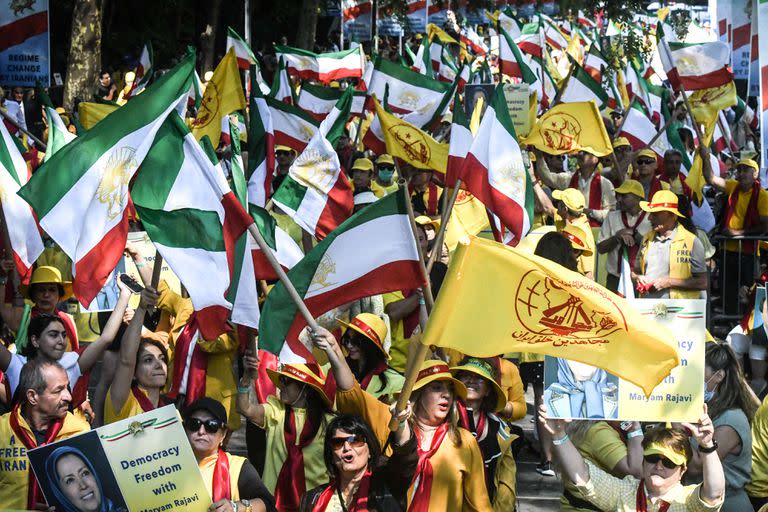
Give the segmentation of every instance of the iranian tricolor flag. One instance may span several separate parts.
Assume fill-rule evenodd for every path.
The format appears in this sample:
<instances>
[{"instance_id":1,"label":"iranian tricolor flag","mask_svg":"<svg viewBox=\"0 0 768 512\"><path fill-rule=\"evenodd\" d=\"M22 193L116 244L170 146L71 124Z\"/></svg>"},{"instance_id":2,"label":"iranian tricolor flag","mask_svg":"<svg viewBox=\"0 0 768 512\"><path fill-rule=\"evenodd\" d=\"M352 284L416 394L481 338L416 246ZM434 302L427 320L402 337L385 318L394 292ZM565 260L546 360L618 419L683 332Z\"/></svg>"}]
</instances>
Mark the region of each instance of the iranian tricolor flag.
<instances>
[{"instance_id":1,"label":"iranian tricolor flag","mask_svg":"<svg viewBox=\"0 0 768 512\"><path fill-rule=\"evenodd\" d=\"M38 86L36 89L36 94L43 106L47 121L48 135L46 143L46 149L43 162L47 162L62 147L76 138L75 134L69 132L59 114L54 107L49 97L42 87Z\"/></svg>"},{"instance_id":2,"label":"iranian tricolor flag","mask_svg":"<svg viewBox=\"0 0 768 512\"><path fill-rule=\"evenodd\" d=\"M234 46L238 63L238 67L242 70L248 70L251 65L258 65L258 61L246 41L240 37L236 31L230 27L228 27L226 49L227 51Z\"/></svg>"},{"instance_id":3,"label":"iranian tricolor flag","mask_svg":"<svg viewBox=\"0 0 768 512\"><path fill-rule=\"evenodd\" d=\"M504 28L500 26L499 49L499 68L501 73L511 77L520 79L523 82L530 84L535 84L538 79L524 60L521 52L518 46Z\"/></svg>"},{"instance_id":4,"label":"iranian tricolor flag","mask_svg":"<svg viewBox=\"0 0 768 512\"><path fill-rule=\"evenodd\" d=\"M635 299L635 289L631 277L631 269L628 256L628 252L625 247L622 254L621 263L620 275L617 290L617 294L627 299Z\"/></svg>"},{"instance_id":5,"label":"iranian tricolor flag","mask_svg":"<svg viewBox=\"0 0 768 512\"><path fill-rule=\"evenodd\" d=\"M607 62L595 44L590 46L590 47L584 61L584 70L588 73L599 83L601 83L603 71L609 67Z\"/></svg>"},{"instance_id":6,"label":"iranian tricolor flag","mask_svg":"<svg viewBox=\"0 0 768 512\"><path fill-rule=\"evenodd\" d=\"M659 52L663 67L668 79L677 91L681 85L688 91L718 87L726 84L733 80L733 74L728 68L730 56L730 49L727 44L719 41L697 44L668 42L662 39L659 45Z\"/></svg>"},{"instance_id":7,"label":"iranian tricolor flag","mask_svg":"<svg viewBox=\"0 0 768 512\"><path fill-rule=\"evenodd\" d=\"M195 309L199 329L204 340L213 340L227 330L226 321L234 305L227 297L230 290L237 282L235 268L237 243L252 220L229 187L220 166L215 166L202 147L195 139L180 117L168 116L143 163L142 168L131 189L131 194L146 231L160 253L188 291ZM251 318L240 318L240 323L257 326L258 311L251 296Z\"/></svg>"},{"instance_id":8,"label":"iranian tricolor flag","mask_svg":"<svg viewBox=\"0 0 768 512\"><path fill-rule=\"evenodd\" d=\"M304 257L304 253L296 242L282 229L278 226L274 218L264 208L251 204L249 208L249 212L266 243L271 249L279 264L286 272L292 268ZM272 280L277 280L278 276L264 254L260 249L253 238L251 238L251 253L255 275L257 279Z\"/></svg>"},{"instance_id":9,"label":"iranian tricolor flag","mask_svg":"<svg viewBox=\"0 0 768 512\"><path fill-rule=\"evenodd\" d=\"M465 160L473 142L473 138L466 115L460 101L460 96L458 91L455 96L452 121L449 144L449 152L445 183L447 187L454 187L464 165Z\"/></svg>"},{"instance_id":10,"label":"iranian tricolor flag","mask_svg":"<svg viewBox=\"0 0 768 512\"><path fill-rule=\"evenodd\" d=\"M395 63L377 57L374 63L374 69L367 90L369 101L368 110L372 110L372 95L384 99L386 90L388 87L388 106L394 114L403 114L433 108L441 102L446 92L451 88L451 84L432 79Z\"/></svg>"},{"instance_id":11,"label":"iranian tricolor flag","mask_svg":"<svg viewBox=\"0 0 768 512\"><path fill-rule=\"evenodd\" d=\"M467 26L461 29L460 34L460 41L473 51L476 55L484 55L488 53L488 46L484 43L483 38L478 35L471 27Z\"/></svg>"},{"instance_id":12,"label":"iranian tricolor flag","mask_svg":"<svg viewBox=\"0 0 768 512\"><path fill-rule=\"evenodd\" d=\"M133 84L130 90L126 93L125 97L128 98L135 96L144 91L152 76L153 70L153 54L151 42L147 42L143 48L139 58L139 62L135 71L135 76Z\"/></svg>"},{"instance_id":13,"label":"iranian tricolor flag","mask_svg":"<svg viewBox=\"0 0 768 512\"><path fill-rule=\"evenodd\" d=\"M348 89L331 112L320 125L307 146L292 164L288 174L272 198L275 204L291 216L296 223L319 240L323 238L349 217L353 208L352 190L348 181L342 172L338 156L334 148L336 143L341 136L348 118L352 99L352 90Z\"/></svg>"},{"instance_id":14,"label":"iranian tricolor flag","mask_svg":"<svg viewBox=\"0 0 768 512\"><path fill-rule=\"evenodd\" d=\"M281 58L278 62L278 67L273 78L273 83L269 95L272 98L278 101L291 105L295 105L295 91L285 63Z\"/></svg>"},{"instance_id":15,"label":"iranian tricolor flag","mask_svg":"<svg viewBox=\"0 0 768 512\"><path fill-rule=\"evenodd\" d=\"M413 58L413 64L410 69L422 75L432 78L433 76L433 71L431 59L431 45L428 37L423 37L420 45L415 56Z\"/></svg>"},{"instance_id":16,"label":"iranian tricolor flag","mask_svg":"<svg viewBox=\"0 0 768 512\"><path fill-rule=\"evenodd\" d=\"M274 48L278 58L282 58L286 62L289 73L304 79L315 79L326 83L343 78L360 78L363 74L365 63L365 57L362 46L339 52L316 54L302 49L285 46L275 45Z\"/></svg>"},{"instance_id":17,"label":"iranian tricolor flag","mask_svg":"<svg viewBox=\"0 0 768 512\"><path fill-rule=\"evenodd\" d=\"M591 29L597 27L594 21L588 17L586 15L583 10L578 11L577 21L579 24L588 29Z\"/></svg>"},{"instance_id":18,"label":"iranian tricolor flag","mask_svg":"<svg viewBox=\"0 0 768 512\"><path fill-rule=\"evenodd\" d=\"M299 152L302 152L316 132L319 124L314 118L302 109L270 98L266 98L266 102L269 108L274 136L274 144L287 146Z\"/></svg>"},{"instance_id":19,"label":"iranian tricolor flag","mask_svg":"<svg viewBox=\"0 0 768 512\"><path fill-rule=\"evenodd\" d=\"M256 88L250 98L250 115L248 163L249 172L248 185L248 202L260 207L264 207L271 193L271 186L275 163L274 138L272 119L268 105L260 90Z\"/></svg>"},{"instance_id":20,"label":"iranian tricolor flag","mask_svg":"<svg viewBox=\"0 0 768 512\"><path fill-rule=\"evenodd\" d=\"M343 89L326 87L308 83L304 83L301 88L297 103L298 106L304 110L319 122L324 119L344 93ZM350 114L358 116L362 114L364 108L366 93L363 91L353 91L353 102Z\"/></svg>"},{"instance_id":21,"label":"iranian tricolor flag","mask_svg":"<svg viewBox=\"0 0 768 512\"><path fill-rule=\"evenodd\" d=\"M417 248L407 212L405 189L385 197L353 215L315 247L288 272L288 276L312 315L317 317L334 308L360 298L396 290L417 288L424 284L419 264ZM308 348L298 341L298 335L306 324L282 283L277 283L269 294L263 306L263 319L259 327L259 347L279 356L282 362L313 359Z\"/></svg>"},{"instance_id":22,"label":"iranian tricolor flag","mask_svg":"<svg viewBox=\"0 0 768 512\"><path fill-rule=\"evenodd\" d=\"M152 85L146 91L112 113L83 135L63 147L37 171L19 193L33 208L42 227L73 261L74 288L75 294L84 306L88 306L99 292L122 256L126 241L128 229L127 207L129 202L128 185L152 145L156 134L165 119L181 106L186 109L187 96L193 79L195 56L191 52L182 62Z\"/></svg>"},{"instance_id":23,"label":"iranian tricolor flag","mask_svg":"<svg viewBox=\"0 0 768 512\"><path fill-rule=\"evenodd\" d=\"M628 110L621 131L619 135L628 138L634 152L647 147L649 142L656 136L658 130L637 101L634 101ZM661 158L668 147L665 135L661 135L651 147Z\"/></svg>"},{"instance_id":24,"label":"iranian tricolor flag","mask_svg":"<svg viewBox=\"0 0 768 512\"><path fill-rule=\"evenodd\" d=\"M21 187L25 185L29 179L30 173L26 163L21 154L18 141L10 134L4 123L0 123L0 202L7 227L16 268L23 282L27 283L31 274L32 266L44 249L42 238L31 208L17 193Z\"/></svg>"},{"instance_id":25,"label":"iranian tricolor flag","mask_svg":"<svg viewBox=\"0 0 768 512\"><path fill-rule=\"evenodd\" d=\"M502 10L499 14L498 22L500 27L504 29L512 38L516 38L522 36L522 30L523 26L517 18L503 11Z\"/></svg>"},{"instance_id":26,"label":"iranian tricolor flag","mask_svg":"<svg viewBox=\"0 0 768 512\"><path fill-rule=\"evenodd\" d=\"M608 99L608 95L599 83L582 68L573 58L568 55L569 60L572 67L570 75L565 84L560 96L560 101L564 103L577 102L586 102L594 99L601 111L607 105Z\"/></svg>"},{"instance_id":27,"label":"iranian tricolor flag","mask_svg":"<svg viewBox=\"0 0 768 512\"><path fill-rule=\"evenodd\" d=\"M511 232L514 238L511 245L516 245L530 229L533 212L534 197L533 186L520 149L501 85L498 85L489 103L468 154L460 176L467 190L480 200L488 209L492 211Z\"/></svg>"}]
</instances>

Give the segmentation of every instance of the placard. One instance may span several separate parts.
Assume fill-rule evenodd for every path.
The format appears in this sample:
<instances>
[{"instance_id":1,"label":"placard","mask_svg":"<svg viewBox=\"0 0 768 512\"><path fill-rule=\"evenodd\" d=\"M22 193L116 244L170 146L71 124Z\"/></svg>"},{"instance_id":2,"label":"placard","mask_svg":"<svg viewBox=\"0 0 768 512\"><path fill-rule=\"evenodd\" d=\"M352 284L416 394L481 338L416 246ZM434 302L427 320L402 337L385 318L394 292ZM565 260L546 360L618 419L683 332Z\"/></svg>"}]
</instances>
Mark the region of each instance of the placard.
<instances>
[{"instance_id":1,"label":"placard","mask_svg":"<svg viewBox=\"0 0 768 512\"><path fill-rule=\"evenodd\" d=\"M168 510L194 512L205 512L211 504L211 499L184 431L178 411L169 405L48 445L27 452L33 469L48 504L59 510L87 510L142 511Z\"/></svg>"},{"instance_id":2,"label":"placard","mask_svg":"<svg viewBox=\"0 0 768 512\"><path fill-rule=\"evenodd\" d=\"M530 108L531 102L531 94L529 84L522 83L520 84L503 84L503 91L507 105L508 110L514 126L517 137L526 137L530 132L532 124L532 113Z\"/></svg>"},{"instance_id":3,"label":"placard","mask_svg":"<svg viewBox=\"0 0 768 512\"><path fill-rule=\"evenodd\" d=\"M38 81L45 86L50 86L49 70L50 66L49 56L50 52L49 31L48 0L27 1L5 1L0 9L0 84L5 85L34 87Z\"/></svg>"},{"instance_id":4,"label":"placard","mask_svg":"<svg viewBox=\"0 0 768 512\"><path fill-rule=\"evenodd\" d=\"M705 316L706 304L704 300L634 299L628 301L637 311L677 334L680 364L646 397L641 388L602 369L576 362L547 356L544 365L544 401L548 414L554 417L601 420L676 421L696 422L701 415L703 405L705 336L706 330ZM625 358L613 364L632 365L632 347L628 346Z\"/></svg>"}]
</instances>

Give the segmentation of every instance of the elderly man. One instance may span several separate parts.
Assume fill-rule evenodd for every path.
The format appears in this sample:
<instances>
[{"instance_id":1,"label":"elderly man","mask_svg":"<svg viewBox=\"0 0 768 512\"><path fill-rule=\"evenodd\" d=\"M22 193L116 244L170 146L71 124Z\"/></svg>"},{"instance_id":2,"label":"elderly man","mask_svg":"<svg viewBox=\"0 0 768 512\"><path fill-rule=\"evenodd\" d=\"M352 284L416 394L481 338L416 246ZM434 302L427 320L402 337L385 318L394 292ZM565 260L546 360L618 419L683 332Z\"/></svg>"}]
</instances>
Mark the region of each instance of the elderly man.
<instances>
[{"instance_id":1,"label":"elderly man","mask_svg":"<svg viewBox=\"0 0 768 512\"><path fill-rule=\"evenodd\" d=\"M603 165L602 176L609 179L615 188L620 186L632 171L632 147L629 141L626 137L617 137L612 143L614 159L609 155L603 158ZM618 161L618 168L615 166Z\"/></svg>"},{"instance_id":2,"label":"elderly man","mask_svg":"<svg viewBox=\"0 0 768 512\"><path fill-rule=\"evenodd\" d=\"M67 372L58 363L39 358L30 360L22 369L17 391L19 398L12 411L0 417L0 503L4 509L45 510L44 498L29 466L27 450L73 436L90 429L88 423L68 412L71 401Z\"/></svg>"},{"instance_id":3,"label":"elderly man","mask_svg":"<svg viewBox=\"0 0 768 512\"><path fill-rule=\"evenodd\" d=\"M638 152L635 162L635 173L634 177L642 186L644 190L644 199L649 200L657 192L661 190L669 190L670 184L662 181L656 174L658 163L656 153L652 150L647 148Z\"/></svg>"},{"instance_id":4,"label":"elderly man","mask_svg":"<svg viewBox=\"0 0 768 512\"><path fill-rule=\"evenodd\" d=\"M664 154L664 169L662 175L658 178L669 185L669 189L677 195L683 195L687 197L690 202L692 199L692 191L685 181L685 176L680 172L682 165L682 153L678 150L673 148L667 150Z\"/></svg>"},{"instance_id":5,"label":"elderly man","mask_svg":"<svg viewBox=\"0 0 768 512\"><path fill-rule=\"evenodd\" d=\"M615 189L618 209L610 212L603 223L598 239L597 249L600 254L608 253L606 264L607 275L606 287L612 291L617 291L621 273L621 262L624 251L628 252L630 268L634 268L637 253L645 236L652 228L647 213L641 210L640 201L644 199L644 191L642 185L636 180L628 179L623 182L621 186Z\"/></svg>"},{"instance_id":6,"label":"elderly man","mask_svg":"<svg viewBox=\"0 0 768 512\"><path fill-rule=\"evenodd\" d=\"M568 188L577 189L584 196L586 203L583 213L588 217L590 225L597 227L601 225L608 212L613 209L615 203L614 188L609 179L602 177L597 167L599 162L598 157L585 151L578 152L578 169L572 173L565 173L556 174L551 172L540 152L536 150L536 174L543 183L554 190L564 190Z\"/></svg>"},{"instance_id":7,"label":"elderly man","mask_svg":"<svg viewBox=\"0 0 768 512\"><path fill-rule=\"evenodd\" d=\"M729 180L713 174L708 149L702 148L703 173L707 183L728 194L722 231L723 236L759 235L768 232L768 192L762 189L758 180L759 166L753 159L741 159L736 166L736 180ZM723 254L723 267L725 274L724 306L726 314L739 314L739 286L752 286L755 276L755 243L751 241L740 242L731 240L726 242Z\"/></svg>"},{"instance_id":8,"label":"elderly man","mask_svg":"<svg viewBox=\"0 0 768 512\"><path fill-rule=\"evenodd\" d=\"M636 266L637 275L633 276L639 290L645 298L699 298L702 290L707 290L707 272L703 245L694 234L687 230L679 223L678 218L683 216L678 210L678 197L669 190L662 190L655 193L650 202L642 201L639 206L646 212L650 213L649 217L652 230L645 235Z\"/></svg>"}]
</instances>

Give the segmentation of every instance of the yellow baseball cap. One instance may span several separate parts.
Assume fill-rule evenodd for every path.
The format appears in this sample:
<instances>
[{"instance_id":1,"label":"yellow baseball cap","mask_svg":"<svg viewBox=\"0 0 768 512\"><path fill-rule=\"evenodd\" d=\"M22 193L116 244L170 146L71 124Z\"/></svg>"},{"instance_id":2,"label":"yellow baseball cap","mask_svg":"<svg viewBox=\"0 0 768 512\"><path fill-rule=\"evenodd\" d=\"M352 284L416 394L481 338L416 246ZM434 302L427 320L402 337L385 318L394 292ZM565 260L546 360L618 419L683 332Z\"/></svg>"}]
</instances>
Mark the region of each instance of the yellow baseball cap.
<instances>
[{"instance_id":1,"label":"yellow baseball cap","mask_svg":"<svg viewBox=\"0 0 768 512\"><path fill-rule=\"evenodd\" d=\"M644 148L646 149L643 149L638 153L637 158L644 157L652 158L652 159L656 160L657 156L656 152L649 148Z\"/></svg>"},{"instance_id":2,"label":"yellow baseball cap","mask_svg":"<svg viewBox=\"0 0 768 512\"><path fill-rule=\"evenodd\" d=\"M381 155L377 158L375 163L378 165L387 164L394 165L395 163L393 157L390 155L385 153Z\"/></svg>"},{"instance_id":3,"label":"yellow baseball cap","mask_svg":"<svg viewBox=\"0 0 768 512\"><path fill-rule=\"evenodd\" d=\"M583 210L585 206L585 199L583 194L579 190L572 188L568 188L564 190L553 190L552 197L556 200L562 201L568 209L577 212L579 212Z\"/></svg>"},{"instance_id":4,"label":"yellow baseball cap","mask_svg":"<svg viewBox=\"0 0 768 512\"><path fill-rule=\"evenodd\" d=\"M366 158L359 158L354 161L351 170L360 170L368 172L373 172L373 164L370 159Z\"/></svg>"},{"instance_id":5,"label":"yellow baseball cap","mask_svg":"<svg viewBox=\"0 0 768 512\"><path fill-rule=\"evenodd\" d=\"M678 210L678 196L669 190L659 190L653 196L650 202L646 201L641 201L640 204L641 209L649 213L664 211L670 212L680 217L685 217Z\"/></svg>"},{"instance_id":6,"label":"yellow baseball cap","mask_svg":"<svg viewBox=\"0 0 768 512\"><path fill-rule=\"evenodd\" d=\"M628 146L631 147L631 143L629 141L626 137L618 137L613 141L612 146L615 149L620 147L624 147Z\"/></svg>"},{"instance_id":7,"label":"yellow baseball cap","mask_svg":"<svg viewBox=\"0 0 768 512\"><path fill-rule=\"evenodd\" d=\"M738 167L741 166L747 166L752 168L755 172L759 172L759 166L755 160L748 158L741 158L743 159L739 160L736 166Z\"/></svg>"},{"instance_id":8,"label":"yellow baseball cap","mask_svg":"<svg viewBox=\"0 0 768 512\"><path fill-rule=\"evenodd\" d=\"M287 146L283 145L275 145L274 147L274 151L276 152L280 151L293 152L295 151L291 148Z\"/></svg>"},{"instance_id":9,"label":"yellow baseball cap","mask_svg":"<svg viewBox=\"0 0 768 512\"><path fill-rule=\"evenodd\" d=\"M632 179L626 179L621 185L614 190L615 194L633 194L643 199L645 197L644 193L644 189L642 185L639 181Z\"/></svg>"},{"instance_id":10,"label":"yellow baseball cap","mask_svg":"<svg viewBox=\"0 0 768 512\"><path fill-rule=\"evenodd\" d=\"M589 247L586 242L586 235L583 229L573 224L567 224L560 233L570 241L572 248L583 251L584 256L589 256L593 255L593 251Z\"/></svg>"},{"instance_id":11,"label":"yellow baseball cap","mask_svg":"<svg viewBox=\"0 0 768 512\"><path fill-rule=\"evenodd\" d=\"M687 458L685 454L682 454L673 450L669 447L659 443L653 443L645 448L643 452L644 456L651 455L660 455L679 466L687 466Z\"/></svg>"}]
</instances>

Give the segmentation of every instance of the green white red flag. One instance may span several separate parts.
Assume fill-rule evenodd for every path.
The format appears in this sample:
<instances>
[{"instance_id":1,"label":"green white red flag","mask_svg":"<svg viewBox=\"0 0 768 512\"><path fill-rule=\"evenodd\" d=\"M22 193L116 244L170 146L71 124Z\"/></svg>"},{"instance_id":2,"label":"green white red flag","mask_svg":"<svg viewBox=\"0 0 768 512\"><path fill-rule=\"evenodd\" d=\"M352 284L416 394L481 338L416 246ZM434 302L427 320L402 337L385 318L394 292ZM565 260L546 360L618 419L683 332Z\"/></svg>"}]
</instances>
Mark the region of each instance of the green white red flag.
<instances>
[{"instance_id":1,"label":"green white red flag","mask_svg":"<svg viewBox=\"0 0 768 512\"><path fill-rule=\"evenodd\" d=\"M274 144L287 146L293 149L299 153L303 151L316 132L320 123L309 114L302 109L293 105L289 105L268 97L265 99L269 108L274 136Z\"/></svg>"},{"instance_id":2,"label":"green white red flag","mask_svg":"<svg viewBox=\"0 0 768 512\"><path fill-rule=\"evenodd\" d=\"M362 46L343 51L318 54L302 49L279 45L275 45L274 49L278 58L282 58L286 63L289 73L302 79L314 79L325 83L344 78L360 78L363 74L365 63L365 57Z\"/></svg>"},{"instance_id":3,"label":"green white red flag","mask_svg":"<svg viewBox=\"0 0 768 512\"><path fill-rule=\"evenodd\" d=\"M248 198L248 202L264 208L271 193L272 178L275 166L274 135L272 120L269 107L265 98L259 89L255 88L250 98L250 125L248 131L250 136L248 142Z\"/></svg>"},{"instance_id":4,"label":"green white red flag","mask_svg":"<svg viewBox=\"0 0 768 512\"><path fill-rule=\"evenodd\" d=\"M635 101L627 111L620 135L628 139L634 151L647 147L649 142L656 136L658 130L639 104ZM651 148L662 158L665 151L670 148L665 134L662 134L657 140Z\"/></svg>"},{"instance_id":5,"label":"green white red flag","mask_svg":"<svg viewBox=\"0 0 768 512\"><path fill-rule=\"evenodd\" d=\"M499 68L501 73L513 78L517 78L524 82L532 85L537 82L537 77L526 63L518 46L510 35L506 31L502 26L499 30Z\"/></svg>"},{"instance_id":6,"label":"green white red flag","mask_svg":"<svg viewBox=\"0 0 768 512\"><path fill-rule=\"evenodd\" d=\"M733 74L728 68L731 52L728 44L718 41L703 43L690 43L668 42L662 38L659 45L659 53L663 67L669 81L675 89L679 91L681 84L688 92L696 90L718 87L726 84L733 80Z\"/></svg>"},{"instance_id":7,"label":"green white red flag","mask_svg":"<svg viewBox=\"0 0 768 512\"><path fill-rule=\"evenodd\" d=\"M407 212L405 189L386 196L350 217L316 246L288 272L288 276L314 318L334 308L360 298L397 290L417 288L425 283L420 270L417 248ZM259 327L259 347L280 356L282 362L313 360L310 350L299 341L299 334L306 323L281 282L272 289L263 306L262 322Z\"/></svg>"},{"instance_id":8,"label":"green white red flag","mask_svg":"<svg viewBox=\"0 0 768 512\"><path fill-rule=\"evenodd\" d=\"M487 54L489 50L488 47L480 36L469 26L461 27L460 36L460 41L473 51L477 55L483 55Z\"/></svg>"},{"instance_id":9,"label":"green white red flag","mask_svg":"<svg viewBox=\"0 0 768 512\"><path fill-rule=\"evenodd\" d=\"M454 187L456 182L459 177L467 155L472 145L473 138L466 115L460 101L460 96L458 91L455 96L451 129L449 143L449 151L445 182L447 187Z\"/></svg>"},{"instance_id":10,"label":"green white red flag","mask_svg":"<svg viewBox=\"0 0 768 512\"><path fill-rule=\"evenodd\" d=\"M74 288L75 294L84 306L88 306L99 292L122 256L126 241L128 229L127 207L129 203L128 185L152 145L156 134L167 117L178 108L186 109L187 96L193 79L195 56L191 53L172 70L161 77L143 93L112 113L83 135L64 146L31 177L18 193L32 206L43 229L73 261Z\"/></svg>"},{"instance_id":11,"label":"green white red flag","mask_svg":"<svg viewBox=\"0 0 768 512\"><path fill-rule=\"evenodd\" d=\"M278 101L291 105L295 105L295 91L290 77L288 73L287 65L282 58L278 60L278 66L273 79L273 83L269 95L272 98Z\"/></svg>"},{"instance_id":12,"label":"green white red flag","mask_svg":"<svg viewBox=\"0 0 768 512\"><path fill-rule=\"evenodd\" d=\"M248 71L251 65L258 65L258 62L247 42L242 38L239 35L235 30L228 26L226 49L227 51L232 47L234 47L239 69Z\"/></svg>"},{"instance_id":13,"label":"green white red flag","mask_svg":"<svg viewBox=\"0 0 768 512\"><path fill-rule=\"evenodd\" d=\"M437 106L453 85L439 81L420 74L393 62L377 57L375 61L370 80L367 84L368 101L367 110L373 110L372 97L384 98L388 88L388 106L392 113L404 115L416 111L422 111Z\"/></svg>"},{"instance_id":14,"label":"green white red flag","mask_svg":"<svg viewBox=\"0 0 768 512\"><path fill-rule=\"evenodd\" d=\"M277 261L286 273L304 257L303 251L290 235L278 226L274 218L263 208L250 203L249 212L266 243L271 249ZM272 280L278 280L277 274L255 241L251 237L251 253L255 275L257 279Z\"/></svg>"},{"instance_id":15,"label":"green white red flag","mask_svg":"<svg viewBox=\"0 0 768 512\"><path fill-rule=\"evenodd\" d=\"M572 67L570 75L563 87L560 96L561 103L582 102L587 102L594 99L601 111L608 104L608 95L599 83L591 76L574 60L569 55L568 58Z\"/></svg>"},{"instance_id":16,"label":"green white red flag","mask_svg":"<svg viewBox=\"0 0 768 512\"><path fill-rule=\"evenodd\" d=\"M153 70L153 54L151 42L147 42L143 48L139 58L138 64L135 70L135 76L134 81L130 89L125 95L126 99L133 97L144 91L152 78Z\"/></svg>"},{"instance_id":17,"label":"green white red flag","mask_svg":"<svg viewBox=\"0 0 768 512\"><path fill-rule=\"evenodd\" d=\"M344 90L337 88L325 87L309 83L303 83L297 102L297 106L303 109L319 122L323 120L343 94ZM353 90L353 101L350 114L359 116L363 113L366 95L364 91Z\"/></svg>"}]
</instances>

